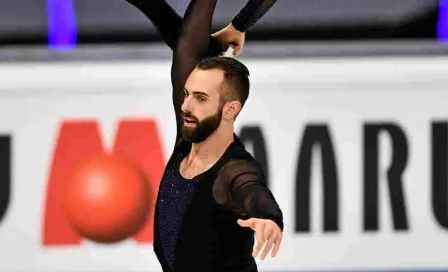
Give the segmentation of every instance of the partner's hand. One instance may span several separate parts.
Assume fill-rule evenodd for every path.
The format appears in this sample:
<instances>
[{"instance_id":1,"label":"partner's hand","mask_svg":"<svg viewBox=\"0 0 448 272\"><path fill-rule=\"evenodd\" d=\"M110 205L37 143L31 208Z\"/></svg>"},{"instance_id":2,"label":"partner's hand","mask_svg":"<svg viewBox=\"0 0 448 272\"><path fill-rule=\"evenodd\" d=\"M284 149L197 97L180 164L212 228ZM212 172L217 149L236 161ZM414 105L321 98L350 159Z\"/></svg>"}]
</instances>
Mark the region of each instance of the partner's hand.
<instances>
[{"instance_id":1,"label":"partner's hand","mask_svg":"<svg viewBox=\"0 0 448 272\"><path fill-rule=\"evenodd\" d=\"M221 42L222 46L222 50L225 51L231 46L235 49L234 53L234 57L240 54L244 46L245 40L245 32L241 32L235 29L232 24L229 24L228 26L221 30L211 35L216 38Z\"/></svg>"}]
</instances>

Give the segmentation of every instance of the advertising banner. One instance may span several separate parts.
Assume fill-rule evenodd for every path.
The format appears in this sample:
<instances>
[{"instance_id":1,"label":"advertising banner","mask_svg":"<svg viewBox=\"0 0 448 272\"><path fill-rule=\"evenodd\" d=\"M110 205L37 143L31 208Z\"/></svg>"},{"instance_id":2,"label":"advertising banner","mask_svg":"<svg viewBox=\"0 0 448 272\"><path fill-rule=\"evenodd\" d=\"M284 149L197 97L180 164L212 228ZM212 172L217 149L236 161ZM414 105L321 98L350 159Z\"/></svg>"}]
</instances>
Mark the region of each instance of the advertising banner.
<instances>
[{"instance_id":1,"label":"advertising banner","mask_svg":"<svg viewBox=\"0 0 448 272\"><path fill-rule=\"evenodd\" d=\"M285 226L283 242L277 258L257 261L261 271L337 271L448 270L448 106L448 58L422 58L371 58L243 60L251 72L251 89L248 101L237 120L235 130L267 173L268 183L284 213ZM153 210L161 175L172 150L175 136L175 121L171 98L170 65L169 61L147 62L122 62L25 63L0 65L0 271L161 271L153 250ZM90 206L88 192L103 192L111 197L102 207L108 214L99 214ZM104 188L84 188L82 180L97 173L95 169L106 169Z\"/></svg>"}]
</instances>

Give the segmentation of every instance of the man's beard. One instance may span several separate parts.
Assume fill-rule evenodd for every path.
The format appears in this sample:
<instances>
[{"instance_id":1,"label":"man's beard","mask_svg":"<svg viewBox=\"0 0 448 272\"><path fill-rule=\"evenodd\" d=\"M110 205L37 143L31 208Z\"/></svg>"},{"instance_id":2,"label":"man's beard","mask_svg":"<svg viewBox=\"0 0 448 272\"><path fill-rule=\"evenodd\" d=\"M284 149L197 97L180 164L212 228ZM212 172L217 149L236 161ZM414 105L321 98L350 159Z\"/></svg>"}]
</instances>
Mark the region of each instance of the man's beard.
<instances>
[{"instance_id":1,"label":"man's beard","mask_svg":"<svg viewBox=\"0 0 448 272\"><path fill-rule=\"evenodd\" d=\"M186 117L194 119L196 125L194 128L182 126L182 135L184 139L188 142L194 143L198 143L202 142L207 139L210 135L216 131L219 126L221 122L222 116L222 107L215 114L211 116L206 118L200 122L197 118L193 116L188 114L184 114L184 117Z\"/></svg>"}]
</instances>

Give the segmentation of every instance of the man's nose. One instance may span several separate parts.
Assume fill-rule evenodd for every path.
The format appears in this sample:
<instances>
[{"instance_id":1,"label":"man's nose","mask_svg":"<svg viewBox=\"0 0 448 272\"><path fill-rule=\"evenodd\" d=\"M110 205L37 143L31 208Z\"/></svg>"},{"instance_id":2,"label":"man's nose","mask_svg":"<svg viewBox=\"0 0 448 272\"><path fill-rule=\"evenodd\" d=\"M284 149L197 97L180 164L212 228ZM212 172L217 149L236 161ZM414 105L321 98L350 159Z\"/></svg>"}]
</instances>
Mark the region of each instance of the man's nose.
<instances>
[{"instance_id":1,"label":"man's nose","mask_svg":"<svg viewBox=\"0 0 448 272\"><path fill-rule=\"evenodd\" d=\"M189 97L186 97L184 100L183 105L182 103L181 110L184 112L191 112L191 105Z\"/></svg>"}]
</instances>

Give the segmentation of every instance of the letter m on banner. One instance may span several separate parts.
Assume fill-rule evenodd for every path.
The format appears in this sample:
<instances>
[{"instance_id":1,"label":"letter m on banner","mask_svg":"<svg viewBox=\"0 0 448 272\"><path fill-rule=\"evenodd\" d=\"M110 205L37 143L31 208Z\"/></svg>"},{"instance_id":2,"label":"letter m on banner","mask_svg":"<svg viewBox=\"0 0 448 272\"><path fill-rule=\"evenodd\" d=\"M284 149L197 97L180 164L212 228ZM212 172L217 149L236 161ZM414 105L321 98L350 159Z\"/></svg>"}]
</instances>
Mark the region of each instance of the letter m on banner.
<instances>
[{"instance_id":1,"label":"letter m on banner","mask_svg":"<svg viewBox=\"0 0 448 272\"><path fill-rule=\"evenodd\" d=\"M82 237L74 231L70 224L64 209L63 196L64 182L69 172L85 157L103 152L107 152L104 148L99 127L97 121L66 121L61 124L54 150L47 186L43 231L43 245L77 245L81 243ZM151 196L148 219L143 227L133 238L139 243L153 243L153 214L159 185L165 165L161 141L155 120L126 120L119 123L113 147L110 152L124 154L138 164L145 174L149 184L149 195Z\"/></svg>"}]
</instances>

